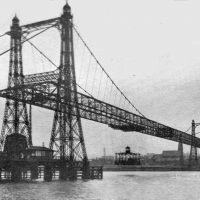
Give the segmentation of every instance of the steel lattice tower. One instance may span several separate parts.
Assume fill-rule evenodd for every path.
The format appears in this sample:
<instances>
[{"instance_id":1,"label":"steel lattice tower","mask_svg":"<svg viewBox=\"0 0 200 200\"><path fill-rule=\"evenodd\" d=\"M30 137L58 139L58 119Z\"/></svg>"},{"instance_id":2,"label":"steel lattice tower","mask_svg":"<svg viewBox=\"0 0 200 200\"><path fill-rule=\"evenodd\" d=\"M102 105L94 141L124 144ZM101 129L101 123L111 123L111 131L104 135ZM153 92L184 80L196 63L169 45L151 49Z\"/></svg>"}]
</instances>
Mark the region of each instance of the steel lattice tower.
<instances>
[{"instance_id":1,"label":"steel lattice tower","mask_svg":"<svg viewBox=\"0 0 200 200\"><path fill-rule=\"evenodd\" d=\"M192 135L191 146L189 159L189 163L191 166L193 162L197 163L198 160L197 155L197 148L195 142L195 132L196 126L200 125L197 123L196 124L194 120L192 120L192 130L191 128Z\"/></svg>"},{"instance_id":2,"label":"steel lattice tower","mask_svg":"<svg viewBox=\"0 0 200 200\"><path fill-rule=\"evenodd\" d=\"M27 110L26 104L21 102L16 101L7 99L6 102L4 114L3 124L0 138L0 142L1 150L3 150L6 136L12 134L21 134L26 136L28 146L32 146L32 140ZM12 21L12 24L10 34L11 38L10 49L10 54L8 84L8 88L20 85L23 85L24 77L23 73L22 54L22 40L21 42L22 36L21 29L19 25L19 21L17 17L15 16ZM20 93L16 90L15 94L16 96Z\"/></svg>"},{"instance_id":3,"label":"steel lattice tower","mask_svg":"<svg viewBox=\"0 0 200 200\"><path fill-rule=\"evenodd\" d=\"M86 170L87 172L88 160L84 140L81 121L78 105L77 89L74 58L73 39L73 27L71 9L67 2L63 9L63 14L61 17L60 27L61 37L60 67L59 78L57 88L57 98L64 97L64 103L68 106L63 106L59 103L57 103L57 108L61 108L62 112L55 112L50 142L50 148L56 151L57 154L63 162L67 161L68 170L72 174L73 169L76 168L78 162L83 167L83 171ZM73 105L77 105L72 107L72 101ZM63 174L63 180L65 177Z\"/></svg>"}]
</instances>

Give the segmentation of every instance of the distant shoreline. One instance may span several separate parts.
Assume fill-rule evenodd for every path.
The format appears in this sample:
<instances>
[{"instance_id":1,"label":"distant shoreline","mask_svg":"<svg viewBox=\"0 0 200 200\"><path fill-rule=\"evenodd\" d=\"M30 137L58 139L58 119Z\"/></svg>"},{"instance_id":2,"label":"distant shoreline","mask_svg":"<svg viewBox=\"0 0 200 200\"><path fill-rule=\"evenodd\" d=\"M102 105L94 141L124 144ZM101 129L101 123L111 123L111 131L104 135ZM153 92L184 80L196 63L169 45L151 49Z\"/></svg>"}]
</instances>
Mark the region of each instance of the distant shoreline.
<instances>
[{"instance_id":1,"label":"distant shoreline","mask_svg":"<svg viewBox=\"0 0 200 200\"><path fill-rule=\"evenodd\" d=\"M140 165L142 166L128 165L104 165L103 167L103 171L200 171L200 167L193 167L193 168L186 166L146 166Z\"/></svg>"}]
</instances>

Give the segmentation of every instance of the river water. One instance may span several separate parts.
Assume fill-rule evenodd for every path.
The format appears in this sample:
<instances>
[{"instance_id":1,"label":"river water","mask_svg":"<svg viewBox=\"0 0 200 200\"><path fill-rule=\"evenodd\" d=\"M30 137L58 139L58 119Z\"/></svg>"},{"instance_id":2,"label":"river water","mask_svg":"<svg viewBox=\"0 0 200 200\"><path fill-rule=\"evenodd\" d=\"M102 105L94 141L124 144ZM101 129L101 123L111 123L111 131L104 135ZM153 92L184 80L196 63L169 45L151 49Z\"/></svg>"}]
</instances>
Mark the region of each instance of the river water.
<instances>
[{"instance_id":1,"label":"river water","mask_svg":"<svg viewBox=\"0 0 200 200\"><path fill-rule=\"evenodd\" d=\"M82 181L80 180L72 182L63 182L57 181L45 183L46 182L32 183L6 184L0 184L0 199L5 200L200 200L200 172L104 172L104 176L103 180L96 180Z\"/></svg>"}]
</instances>

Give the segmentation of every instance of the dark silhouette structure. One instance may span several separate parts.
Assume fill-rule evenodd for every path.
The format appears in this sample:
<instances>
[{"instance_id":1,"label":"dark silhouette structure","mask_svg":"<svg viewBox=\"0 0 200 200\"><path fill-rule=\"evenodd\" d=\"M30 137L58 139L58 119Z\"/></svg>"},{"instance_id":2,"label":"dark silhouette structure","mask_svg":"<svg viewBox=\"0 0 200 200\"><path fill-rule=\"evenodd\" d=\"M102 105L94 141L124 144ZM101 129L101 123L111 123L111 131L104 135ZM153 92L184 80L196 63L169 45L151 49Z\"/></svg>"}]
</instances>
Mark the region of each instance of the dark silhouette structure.
<instances>
[{"instance_id":1,"label":"dark silhouette structure","mask_svg":"<svg viewBox=\"0 0 200 200\"><path fill-rule=\"evenodd\" d=\"M196 134L195 130L196 132L196 127L200 125L200 123L195 123L194 119L193 121L192 119L191 132L192 139L191 142L191 146L189 158L189 166L192 167L196 167L198 163L197 151L197 147L195 141Z\"/></svg>"},{"instance_id":2,"label":"dark silhouette structure","mask_svg":"<svg viewBox=\"0 0 200 200\"><path fill-rule=\"evenodd\" d=\"M0 92L0 97L6 98L6 103L2 131L0 137L1 154L0 157L0 168L4 176L13 181L17 181L30 176L31 180L43 176L45 180L49 181L56 176L63 180L70 179L75 180L79 175L84 179L103 178L101 167L90 167L86 151L81 121L82 118L108 125L109 127L126 132L135 131L145 134L189 145L200 147L200 139L194 136L154 121L147 118L133 105L110 77L91 51L73 24L73 19L70 6L67 2L63 9L63 13L60 17L20 26L18 17L14 17L10 31L6 33L11 36L11 48L0 55L10 51L10 58L8 82L8 87ZM132 106L139 114L139 115L120 107L99 99L98 96L96 98L84 89L77 83L76 79L74 55L74 46L73 33L76 33L100 68L102 74L104 73L111 84L111 91L113 87L120 93L120 103L125 104L125 102ZM61 37L60 63L55 71L25 75L23 74L22 51L22 44L28 42L38 50L29 40L39 35L52 28L56 28L59 32ZM45 149L41 147L34 147L32 143L31 106L28 115L27 104L36 106L54 111L54 117L50 141L49 148ZM40 51L39 51L52 64L56 65ZM36 34L27 38L28 34L36 32ZM77 87L81 88L84 92L77 91ZM99 89L100 91L102 81L99 82Z\"/></svg>"},{"instance_id":3,"label":"dark silhouette structure","mask_svg":"<svg viewBox=\"0 0 200 200\"><path fill-rule=\"evenodd\" d=\"M135 153L131 152L131 150L129 146L128 145L125 149L125 152L115 153L115 164L118 165L140 165L141 163L141 157L139 153Z\"/></svg>"},{"instance_id":4,"label":"dark silhouette structure","mask_svg":"<svg viewBox=\"0 0 200 200\"><path fill-rule=\"evenodd\" d=\"M38 178L38 167L43 164L43 168L40 168L40 172L44 171L43 179L48 181L52 180L53 171L58 170L60 180L72 179L76 179L78 175L77 172L81 170L81 176L83 179L96 178L102 178L102 167L90 168L86 151L81 123L80 112L77 106L75 107L68 102L78 103L76 79L74 61L72 19L71 9L67 2L63 9L63 13L60 18L45 21L36 23L22 27L19 24L19 19L15 16L11 27L11 31L8 33L11 37L10 58L10 62L8 84L8 88L17 88L14 95L16 99L14 100L7 98L4 117L3 126L0 139L2 152L0 167L8 173L5 177L13 181L18 181L22 180L21 172L31 170L31 178ZM56 104L50 143L50 148L40 147L36 147L32 145L31 128L31 107L29 119L26 104L27 103L18 101L20 96L26 100L26 95L23 91L19 91L25 84L25 77L23 73L22 54L22 44L25 40L22 35L27 31L30 32L50 26L52 25L58 29L61 35L61 46L59 71L56 83L52 84L54 88L54 93L56 93L56 99L62 99L62 103L58 100ZM34 95L38 102L45 102L43 94L36 92ZM36 84L31 86L35 87L41 91L44 90L44 85L38 85ZM50 81L44 84L51 85Z\"/></svg>"}]
</instances>

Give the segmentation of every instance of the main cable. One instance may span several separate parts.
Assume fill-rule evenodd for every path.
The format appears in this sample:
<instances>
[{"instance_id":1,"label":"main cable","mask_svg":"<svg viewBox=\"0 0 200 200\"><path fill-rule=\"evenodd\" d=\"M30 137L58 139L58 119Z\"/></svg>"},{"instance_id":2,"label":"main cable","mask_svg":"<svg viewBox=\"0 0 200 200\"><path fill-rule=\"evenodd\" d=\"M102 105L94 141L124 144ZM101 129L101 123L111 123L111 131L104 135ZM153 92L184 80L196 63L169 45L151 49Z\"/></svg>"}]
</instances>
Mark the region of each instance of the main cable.
<instances>
[{"instance_id":1,"label":"main cable","mask_svg":"<svg viewBox=\"0 0 200 200\"><path fill-rule=\"evenodd\" d=\"M56 64L50 59L37 47L30 41L26 41L34 48L46 59L54 66L57 68L58 68ZM26 38L24 35L23 37L26 39Z\"/></svg>"},{"instance_id":2,"label":"main cable","mask_svg":"<svg viewBox=\"0 0 200 200\"><path fill-rule=\"evenodd\" d=\"M72 26L74 30L81 40L90 53L91 55L95 60L100 67L112 83L117 89L121 94L129 103L140 115L146 119L149 119L143 115L135 106L125 95L116 84L111 78L100 63L97 59L96 57L91 50L76 28L74 24L72 24Z\"/></svg>"},{"instance_id":3,"label":"main cable","mask_svg":"<svg viewBox=\"0 0 200 200\"><path fill-rule=\"evenodd\" d=\"M1 35L0 34L0 38L8 34L6 33L5 33Z\"/></svg>"},{"instance_id":4,"label":"main cable","mask_svg":"<svg viewBox=\"0 0 200 200\"><path fill-rule=\"evenodd\" d=\"M27 39L22 41L20 44L22 44L30 40L31 39L32 39L37 36L41 34L51 28L57 25L58 24L55 24L45 29L34 35ZM1 53L0 52L0 56L1 56L9 52L13 49L15 48L13 47L9 49Z\"/></svg>"},{"instance_id":5,"label":"main cable","mask_svg":"<svg viewBox=\"0 0 200 200\"><path fill-rule=\"evenodd\" d=\"M29 40L28 43L38 51L42 56L54 66L57 68L55 69L59 69L59 67L47 56L37 47L31 42ZM77 83L74 83L87 94L93 98L95 98L93 96L82 87Z\"/></svg>"},{"instance_id":6,"label":"main cable","mask_svg":"<svg viewBox=\"0 0 200 200\"><path fill-rule=\"evenodd\" d=\"M186 133L193 127L191 126L185 131L184 132Z\"/></svg>"}]
</instances>

